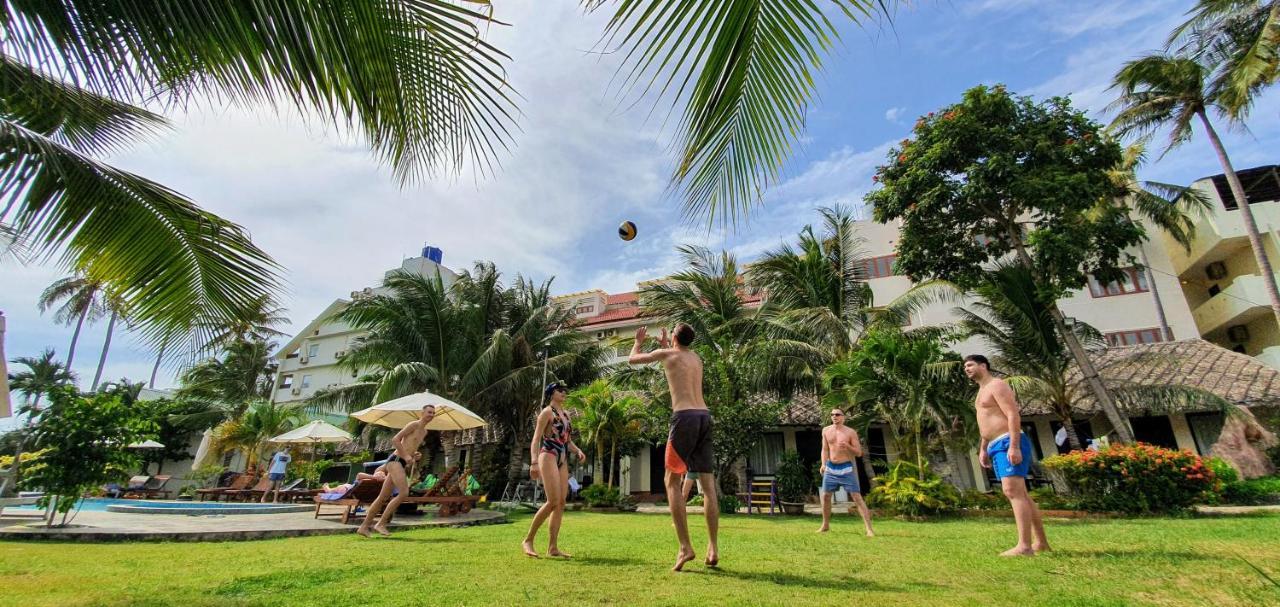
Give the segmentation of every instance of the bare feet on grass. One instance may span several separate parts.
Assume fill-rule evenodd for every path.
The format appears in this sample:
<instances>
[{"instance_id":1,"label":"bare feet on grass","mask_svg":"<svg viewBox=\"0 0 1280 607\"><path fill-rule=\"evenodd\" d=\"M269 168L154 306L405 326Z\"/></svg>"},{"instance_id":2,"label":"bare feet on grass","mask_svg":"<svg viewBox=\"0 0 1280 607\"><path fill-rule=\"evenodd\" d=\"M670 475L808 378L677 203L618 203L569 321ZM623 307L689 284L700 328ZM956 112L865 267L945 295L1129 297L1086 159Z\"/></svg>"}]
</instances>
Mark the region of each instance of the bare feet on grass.
<instances>
[{"instance_id":1,"label":"bare feet on grass","mask_svg":"<svg viewBox=\"0 0 1280 607\"><path fill-rule=\"evenodd\" d=\"M549 556L559 558L572 558L572 555L557 548L550 548L549 551Z\"/></svg>"},{"instance_id":2,"label":"bare feet on grass","mask_svg":"<svg viewBox=\"0 0 1280 607\"><path fill-rule=\"evenodd\" d=\"M534 548L532 540L525 540L522 544L522 549L525 555L534 558L540 558L538 554Z\"/></svg>"},{"instance_id":3,"label":"bare feet on grass","mask_svg":"<svg viewBox=\"0 0 1280 607\"><path fill-rule=\"evenodd\" d=\"M1016 546L1000 554L1002 556L1007 557L1030 556L1035 556L1035 551L1030 547L1026 547Z\"/></svg>"},{"instance_id":4,"label":"bare feet on grass","mask_svg":"<svg viewBox=\"0 0 1280 607\"><path fill-rule=\"evenodd\" d=\"M678 572L682 571L683 566L696 558L696 554L691 549L689 550L681 549L678 553L676 561L672 571Z\"/></svg>"}]
</instances>

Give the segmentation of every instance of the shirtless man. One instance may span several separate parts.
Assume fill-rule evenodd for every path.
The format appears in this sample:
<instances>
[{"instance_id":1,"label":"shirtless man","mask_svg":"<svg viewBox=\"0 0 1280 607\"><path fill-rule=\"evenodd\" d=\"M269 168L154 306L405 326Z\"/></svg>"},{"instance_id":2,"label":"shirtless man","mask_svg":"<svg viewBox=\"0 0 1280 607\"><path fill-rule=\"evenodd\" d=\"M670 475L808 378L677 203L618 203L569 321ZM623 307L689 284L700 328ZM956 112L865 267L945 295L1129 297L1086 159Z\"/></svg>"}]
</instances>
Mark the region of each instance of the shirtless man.
<instances>
[{"instance_id":1,"label":"shirtless man","mask_svg":"<svg viewBox=\"0 0 1280 607\"><path fill-rule=\"evenodd\" d=\"M842 487L846 489L861 515L867 537L874 537L870 513L860 492L859 480L856 468L856 458L862 456L862 449L857 432L853 429L845 426L845 415L841 409L833 409L830 414L833 423L822 430L822 462L821 466L822 480L822 502L823 522L818 532L828 532L831 514L833 493Z\"/></svg>"},{"instance_id":2,"label":"shirtless man","mask_svg":"<svg viewBox=\"0 0 1280 607\"><path fill-rule=\"evenodd\" d=\"M410 486L408 480L406 466L415 460L417 452L427 433L426 425L435 417L435 405L425 405L422 409L419 419L408 424L393 437L394 452L384 465L386 474L380 493L376 499L370 506L357 533L365 537L370 537L370 526L381 510L382 516L373 528L378 534L385 536L390 535L386 525L403 500L408 496ZM393 489L399 491L395 498L390 497Z\"/></svg>"},{"instance_id":3,"label":"shirtless man","mask_svg":"<svg viewBox=\"0 0 1280 607\"><path fill-rule=\"evenodd\" d=\"M640 327L628 362L633 365L659 362L663 366L669 387L673 412L665 457L665 483L668 501L680 546L673 571L681 571L683 566L696 557L690 542L685 503L682 488L682 474L696 479L704 497L704 510L708 528L709 540L705 563L710 568L718 565L718 494L713 472L714 458L712 439L712 419L703 398L703 366L700 357L689 349L695 337L693 328L681 322L674 327L674 345L670 340L664 327L656 350L646 353L642 351L647 335L647 327Z\"/></svg>"},{"instance_id":4,"label":"shirtless man","mask_svg":"<svg viewBox=\"0 0 1280 607\"><path fill-rule=\"evenodd\" d=\"M1006 552L1001 556L1030 556L1050 549L1038 508L1028 494L1025 481L1029 471L1033 449L1029 438L1021 432L1020 413L1015 394L1006 381L992 376L987 358L981 355L970 355L964 358L964 370L967 376L978 384L979 390L976 400L977 420L981 437L979 449L980 462L983 467L993 468L1012 507L1017 528L1018 544Z\"/></svg>"}]
</instances>

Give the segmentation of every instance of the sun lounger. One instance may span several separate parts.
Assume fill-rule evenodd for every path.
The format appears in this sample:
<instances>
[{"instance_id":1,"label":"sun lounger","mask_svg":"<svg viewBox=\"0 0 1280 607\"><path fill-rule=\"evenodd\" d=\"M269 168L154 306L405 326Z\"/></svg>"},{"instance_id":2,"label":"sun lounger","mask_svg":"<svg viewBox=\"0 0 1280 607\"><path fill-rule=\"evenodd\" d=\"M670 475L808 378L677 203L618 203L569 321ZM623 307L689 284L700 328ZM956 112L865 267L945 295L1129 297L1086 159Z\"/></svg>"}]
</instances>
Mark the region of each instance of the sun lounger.
<instances>
[{"instance_id":1,"label":"sun lounger","mask_svg":"<svg viewBox=\"0 0 1280 607\"><path fill-rule=\"evenodd\" d=\"M163 497L167 500L172 491L163 489L172 477L169 475L156 475L149 480L138 493L145 499L149 499L155 497Z\"/></svg>"},{"instance_id":2,"label":"sun lounger","mask_svg":"<svg viewBox=\"0 0 1280 607\"><path fill-rule=\"evenodd\" d=\"M152 477L148 475L137 475L130 478L122 492L122 497L126 498L142 496L145 489Z\"/></svg>"},{"instance_id":3,"label":"sun lounger","mask_svg":"<svg viewBox=\"0 0 1280 607\"><path fill-rule=\"evenodd\" d=\"M211 498L216 501L226 496L229 492L242 490L247 488L254 482L255 477L246 473L242 473L235 476L229 485L220 487L201 489L196 491L197 495L202 502L207 498Z\"/></svg>"},{"instance_id":4,"label":"sun lounger","mask_svg":"<svg viewBox=\"0 0 1280 607\"><path fill-rule=\"evenodd\" d=\"M342 508L341 513L325 513L326 516L335 516L340 515L344 524L348 522L358 507L370 504L377 499L382 487L382 481L367 479L359 482L344 492L338 493L322 493L314 496L312 500L316 503L315 517L317 518L322 515L321 510L322 506L337 506Z\"/></svg>"},{"instance_id":5,"label":"sun lounger","mask_svg":"<svg viewBox=\"0 0 1280 607\"><path fill-rule=\"evenodd\" d=\"M243 501L249 499L260 498L263 492L269 489L272 482L267 476L262 476L252 488L235 490L225 492L225 497L229 500Z\"/></svg>"},{"instance_id":6,"label":"sun lounger","mask_svg":"<svg viewBox=\"0 0 1280 607\"><path fill-rule=\"evenodd\" d=\"M437 518L446 518L456 514L469 512L479 501L480 496L469 496L465 495L451 496L439 496L431 495L411 496L405 498L401 503L418 505L435 504L440 506L436 514Z\"/></svg>"}]
</instances>

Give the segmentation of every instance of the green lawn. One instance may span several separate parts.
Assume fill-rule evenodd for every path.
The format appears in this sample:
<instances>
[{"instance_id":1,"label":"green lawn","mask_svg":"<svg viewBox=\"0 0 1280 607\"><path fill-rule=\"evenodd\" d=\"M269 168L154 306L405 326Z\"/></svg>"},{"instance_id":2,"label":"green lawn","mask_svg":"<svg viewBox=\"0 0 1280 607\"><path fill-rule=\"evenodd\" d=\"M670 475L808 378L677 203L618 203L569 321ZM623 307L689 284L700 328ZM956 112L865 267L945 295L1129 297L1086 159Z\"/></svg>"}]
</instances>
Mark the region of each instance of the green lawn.
<instances>
[{"instance_id":1,"label":"green lawn","mask_svg":"<svg viewBox=\"0 0 1280 607\"><path fill-rule=\"evenodd\" d=\"M364 540L353 535L221 543L60 544L0 542L0 605L42 606L101 605L361 605L756 605L1043 605L1064 606L1175 605L1280 605L1280 517L1050 522L1049 532L1057 553L1013 561L995 556L1012 542L1009 521L977 519L930 523L879 521L877 539L862 538L854 516L838 516L830 535L816 535L817 518L730 517L723 521L721 569L708 571L698 560L683 575L668 572L676 548L669 519L660 515L570 513L565 520L562 545L577 557L570 561L532 560L520 554L518 545L529 518L517 517L515 524L459 529L427 529L397 533L393 538ZM706 536L700 518L693 538L700 553Z\"/></svg>"}]
</instances>

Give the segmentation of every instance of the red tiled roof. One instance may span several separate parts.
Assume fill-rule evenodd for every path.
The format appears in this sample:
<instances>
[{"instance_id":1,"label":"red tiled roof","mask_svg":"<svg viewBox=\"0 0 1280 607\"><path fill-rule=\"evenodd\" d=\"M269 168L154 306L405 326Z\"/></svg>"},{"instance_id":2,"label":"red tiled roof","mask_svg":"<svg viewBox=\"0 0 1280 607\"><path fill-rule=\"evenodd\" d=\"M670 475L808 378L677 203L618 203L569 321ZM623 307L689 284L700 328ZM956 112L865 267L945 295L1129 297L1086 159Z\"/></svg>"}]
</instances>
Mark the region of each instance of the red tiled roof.
<instances>
[{"instance_id":1,"label":"red tiled roof","mask_svg":"<svg viewBox=\"0 0 1280 607\"><path fill-rule=\"evenodd\" d=\"M596 316L582 319L581 326L590 326L612 322L632 319L641 316L641 309L637 306L633 306L614 310L609 310Z\"/></svg>"},{"instance_id":2,"label":"red tiled roof","mask_svg":"<svg viewBox=\"0 0 1280 607\"><path fill-rule=\"evenodd\" d=\"M631 292L608 295L606 305L616 305L626 303L638 302L638 292Z\"/></svg>"}]
</instances>

